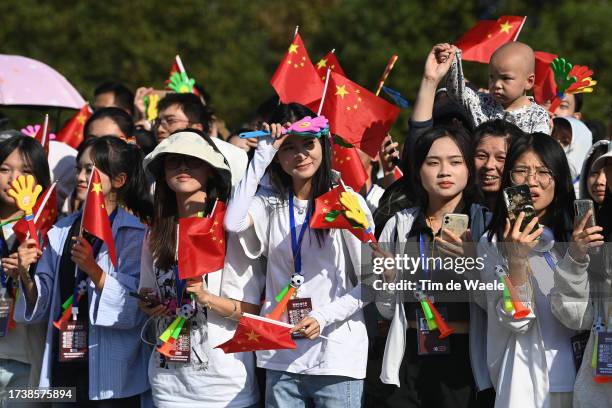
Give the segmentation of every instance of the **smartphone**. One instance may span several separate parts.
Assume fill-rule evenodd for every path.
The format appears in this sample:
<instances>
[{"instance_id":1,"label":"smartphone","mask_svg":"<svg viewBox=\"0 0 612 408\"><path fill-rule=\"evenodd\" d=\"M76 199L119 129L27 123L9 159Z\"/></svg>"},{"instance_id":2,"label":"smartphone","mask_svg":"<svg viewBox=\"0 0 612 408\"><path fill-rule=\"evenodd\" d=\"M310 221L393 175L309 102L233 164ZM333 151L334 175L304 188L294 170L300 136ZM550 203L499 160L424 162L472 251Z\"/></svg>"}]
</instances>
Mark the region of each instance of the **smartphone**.
<instances>
[{"instance_id":1,"label":"smartphone","mask_svg":"<svg viewBox=\"0 0 612 408\"><path fill-rule=\"evenodd\" d=\"M155 298L148 296L145 294L140 294L136 292L129 292L129 295L133 297L137 298L146 303L150 307L154 307L160 304L161 304L159 300Z\"/></svg>"},{"instance_id":2,"label":"smartphone","mask_svg":"<svg viewBox=\"0 0 612 408\"><path fill-rule=\"evenodd\" d=\"M593 201L589 199L577 199L574 201L575 215L575 222L578 223L586 214L590 209L592 215L587 223L586 228L588 228L596 226L595 214Z\"/></svg>"},{"instance_id":3,"label":"smartphone","mask_svg":"<svg viewBox=\"0 0 612 408\"><path fill-rule=\"evenodd\" d=\"M512 221L516 220L521 212L525 212L525 216L521 225L521 231L523 231L536 215L536 213L531 196L529 185L523 184L515 186L508 187L503 190L503 195L509 218ZM536 225L532 231L538 229L540 225Z\"/></svg>"},{"instance_id":4,"label":"smartphone","mask_svg":"<svg viewBox=\"0 0 612 408\"><path fill-rule=\"evenodd\" d=\"M575 224L579 223L589 210L591 210L591 216L584 228L588 228L596 226L595 212L594 208L594 204L592 200L588 199L577 199L574 201L575 217ZM595 248L591 248L588 253L594 254L598 254L600 251L600 247Z\"/></svg>"},{"instance_id":5,"label":"smartphone","mask_svg":"<svg viewBox=\"0 0 612 408\"><path fill-rule=\"evenodd\" d=\"M450 231L457 236L460 237L466 232L469 226L469 217L465 214L446 213L443 217L443 221L442 228Z\"/></svg>"}]
</instances>

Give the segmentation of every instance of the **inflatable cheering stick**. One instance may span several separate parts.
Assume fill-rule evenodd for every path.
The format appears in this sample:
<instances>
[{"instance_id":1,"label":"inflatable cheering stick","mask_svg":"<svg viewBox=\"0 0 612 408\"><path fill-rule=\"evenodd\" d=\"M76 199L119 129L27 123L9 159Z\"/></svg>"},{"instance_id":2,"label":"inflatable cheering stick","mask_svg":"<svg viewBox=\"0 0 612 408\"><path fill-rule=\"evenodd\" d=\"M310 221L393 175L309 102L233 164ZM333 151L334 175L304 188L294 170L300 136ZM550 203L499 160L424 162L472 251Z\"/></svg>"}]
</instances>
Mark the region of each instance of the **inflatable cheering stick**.
<instances>
[{"instance_id":1,"label":"inflatable cheering stick","mask_svg":"<svg viewBox=\"0 0 612 408\"><path fill-rule=\"evenodd\" d=\"M311 137L329 136L329 123L326 117L321 115L314 118L307 116L298 121L293 123L287 127L283 127L281 133L283 135L288 134ZM246 132L238 134L240 138L254 138L265 137L271 135L270 131L261 130L257 131Z\"/></svg>"},{"instance_id":2,"label":"inflatable cheering stick","mask_svg":"<svg viewBox=\"0 0 612 408\"><path fill-rule=\"evenodd\" d=\"M279 320L281 316L285 310L288 302L294 294L304 281L304 277L301 275L293 272L290 283L275 297L277 304L271 313L270 313L265 317L275 320Z\"/></svg>"},{"instance_id":3,"label":"inflatable cheering stick","mask_svg":"<svg viewBox=\"0 0 612 408\"><path fill-rule=\"evenodd\" d=\"M437 327L440 332L439 339L443 339L454 333L455 329L449 327L443 318L428 298L426 301L434 317L435 322Z\"/></svg>"}]
</instances>

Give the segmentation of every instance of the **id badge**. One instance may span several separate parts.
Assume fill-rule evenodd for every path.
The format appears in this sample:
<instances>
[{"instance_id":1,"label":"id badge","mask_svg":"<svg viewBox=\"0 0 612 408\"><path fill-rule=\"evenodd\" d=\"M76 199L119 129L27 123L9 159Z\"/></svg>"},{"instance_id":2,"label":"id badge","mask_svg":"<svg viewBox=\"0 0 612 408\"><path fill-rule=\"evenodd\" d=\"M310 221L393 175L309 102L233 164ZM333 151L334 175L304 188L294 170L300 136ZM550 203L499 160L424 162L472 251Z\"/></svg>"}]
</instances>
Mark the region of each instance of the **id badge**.
<instances>
[{"instance_id":1,"label":"id badge","mask_svg":"<svg viewBox=\"0 0 612 408\"><path fill-rule=\"evenodd\" d=\"M440 332L436 329L431 332L428 327L426 318L421 310L417 309L416 311L417 331L417 354L422 356L439 355L443 355L450 354L450 338L439 339ZM437 307L438 311L443 318L446 318L446 308L442 307Z\"/></svg>"},{"instance_id":2,"label":"id badge","mask_svg":"<svg viewBox=\"0 0 612 408\"><path fill-rule=\"evenodd\" d=\"M578 371L581 365L585 349L591 332L589 331L585 331L571 337L570 339L572 348L573 358L575 366L576 371Z\"/></svg>"},{"instance_id":3,"label":"id badge","mask_svg":"<svg viewBox=\"0 0 612 408\"><path fill-rule=\"evenodd\" d=\"M311 298L295 298L289 300L287 304L287 313L289 325L290 324L294 326L302 320L309 315L312 310L312 303ZM293 338L303 338L304 336L301 332L296 332L291 334Z\"/></svg>"},{"instance_id":4,"label":"id badge","mask_svg":"<svg viewBox=\"0 0 612 408\"><path fill-rule=\"evenodd\" d=\"M598 337L597 338L597 359L596 364L595 375L598 376L612 377L612 332L604 332L602 331L597 333Z\"/></svg>"},{"instance_id":5,"label":"id badge","mask_svg":"<svg viewBox=\"0 0 612 408\"><path fill-rule=\"evenodd\" d=\"M60 329L59 338L59 362L86 362L88 355L88 329L84 321L77 320L70 320Z\"/></svg>"},{"instance_id":6,"label":"id badge","mask_svg":"<svg viewBox=\"0 0 612 408\"><path fill-rule=\"evenodd\" d=\"M5 296L0 298L0 338L6 336L8 332L9 328L9 324L11 312L13 308L14 301L15 300L9 297Z\"/></svg>"},{"instance_id":7,"label":"id badge","mask_svg":"<svg viewBox=\"0 0 612 408\"><path fill-rule=\"evenodd\" d=\"M167 362L188 364L190 361L191 348L190 343L191 321L187 320L181 329L180 333L174 344L173 350L170 353L171 357L165 356Z\"/></svg>"}]
</instances>

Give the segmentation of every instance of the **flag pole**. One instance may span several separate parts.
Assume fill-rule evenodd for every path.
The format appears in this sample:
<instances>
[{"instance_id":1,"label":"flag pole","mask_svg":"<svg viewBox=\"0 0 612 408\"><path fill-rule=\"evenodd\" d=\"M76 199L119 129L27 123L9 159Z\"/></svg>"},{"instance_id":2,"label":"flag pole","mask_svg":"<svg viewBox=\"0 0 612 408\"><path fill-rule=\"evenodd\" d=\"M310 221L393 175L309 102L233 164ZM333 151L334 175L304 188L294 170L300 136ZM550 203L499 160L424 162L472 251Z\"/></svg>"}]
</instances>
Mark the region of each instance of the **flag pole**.
<instances>
[{"instance_id":1,"label":"flag pole","mask_svg":"<svg viewBox=\"0 0 612 408\"><path fill-rule=\"evenodd\" d=\"M328 86L331 69L328 68L327 70L325 82L324 86L323 93L320 104L318 109L317 116L320 116L322 111Z\"/></svg>"},{"instance_id":2,"label":"flag pole","mask_svg":"<svg viewBox=\"0 0 612 408\"><path fill-rule=\"evenodd\" d=\"M84 202L82 207L82 211L79 229L79 237L82 237L83 231L83 216L84 216L87 204L87 197L88 197L94 172L96 169L95 164L94 166L93 164L91 173L89 177L87 189L87 194Z\"/></svg>"},{"instance_id":3,"label":"flag pole","mask_svg":"<svg viewBox=\"0 0 612 408\"><path fill-rule=\"evenodd\" d=\"M294 33L294 38L298 35L299 29L299 25L296 25Z\"/></svg>"},{"instance_id":4,"label":"flag pole","mask_svg":"<svg viewBox=\"0 0 612 408\"><path fill-rule=\"evenodd\" d=\"M47 137L49 119L49 115L45 113L45 117L43 127L43 132L42 137L41 144L44 148L46 141Z\"/></svg>"},{"instance_id":5,"label":"flag pole","mask_svg":"<svg viewBox=\"0 0 612 408\"><path fill-rule=\"evenodd\" d=\"M36 223L40 217L40 215L45 207L51 195L57 184L57 181L54 181L46 193L42 198L41 204L40 205L34 217L33 222L35 226L37 224ZM29 229L26 234L26 239L30 239L30 234Z\"/></svg>"},{"instance_id":6,"label":"flag pole","mask_svg":"<svg viewBox=\"0 0 612 408\"><path fill-rule=\"evenodd\" d=\"M526 21L527 16L525 16L514 38L513 41L517 41L519 35Z\"/></svg>"},{"instance_id":7,"label":"flag pole","mask_svg":"<svg viewBox=\"0 0 612 408\"><path fill-rule=\"evenodd\" d=\"M375 93L376 97L377 96L379 95L384 83L386 80L389 74L393 68L396 61L397 61L398 57L397 55L392 55L388 63L378 84L378 87Z\"/></svg>"},{"instance_id":8,"label":"flag pole","mask_svg":"<svg viewBox=\"0 0 612 408\"><path fill-rule=\"evenodd\" d=\"M294 326L288 323L282 322L277 320L271 319L265 317L243 312L241 316L249 318L256 320L262 321L282 327L289 328L293 328ZM334 340L322 335L319 335L320 338L337 343L339 343L338 341Z\"/></svg>"},{"instance_id":9,"label":"flag pole","mask_svg":"<svg viewBox=\"0 0 612 408\"><path fill-rule=\"evenodd\" d=\"M178 53L175 57L175 60L176 62L180 72L184 74L186 74L186 71L183 64L181 59Z\"/></svg>"},{"instance_id":10,"label":"flag pole","mask_svg":"<svg viewBox=\"0 0 612 408\"><path fill-rule=\"evenodd\" d=\"M330 51L332 54L335 54L335 48Z\"/></svg>"}]
</instances>

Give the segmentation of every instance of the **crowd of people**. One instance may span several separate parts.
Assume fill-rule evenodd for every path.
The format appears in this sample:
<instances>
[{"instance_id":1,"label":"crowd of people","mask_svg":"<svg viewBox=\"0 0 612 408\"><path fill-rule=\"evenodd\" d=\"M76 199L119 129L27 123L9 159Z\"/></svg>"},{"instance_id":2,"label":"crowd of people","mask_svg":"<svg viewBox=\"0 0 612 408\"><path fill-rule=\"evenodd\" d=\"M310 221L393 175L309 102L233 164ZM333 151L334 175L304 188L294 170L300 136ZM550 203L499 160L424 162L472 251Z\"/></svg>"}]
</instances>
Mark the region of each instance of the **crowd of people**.
<instances>
[{"instance_id":1,"label":"crowd of people","mask_svg":"<svg viewBox=\"0 0 612 408\"><path fill-rule=\"evenodd\" d=\"M9 390L31 387L76 387L76 404L83 407L468 407L603 407L612 405L612 376L596 376L593 362L600 363L595 343L612 329L612 180L612 146L608 137L591 131L581 120L582 96L568 94L554 113L527 96L534 83L534 53L528 45L513 41L499 48L491 57L488 89L478 89L463 77L460 51L450 44L438 44L429 52L403 144L386 137L376 158L359 153L369 177L361 191L349 191L381 246L390 245L391 251L375 250L373 257L390 257L427 246L450 256L484 256L484 267L475 278L489 282L500 281L499 265L528 312L517 319L500 289L473 293L468 301L447 301L429 298L452 332L439 350L423 348L438 335L434 327L423 327L422 302L388 286L368 297L361 277L373 260L362 257L364 243L347 229L310 229L315 200L343 181L332 167L332 143L327 136L287 134L282 126L316 114L304 106L268 98L254 113L253 120L230 133L211 107L210 97L202 88L196 93L163 92L154 121L146 121L144 97L158 91L142 87L134 94L122 84L107 82L96 89L92 104L95 109L84 128L84 140L76 150L56 141L50 144L48 157L39 142L17 131L0 132L0 218L2 222L2 333L0 340L0 393L4 406L20 403L9 398ZM178 220L210 216L223 206L226 254L221 269L196 278L178 278ZM216 347L232 338L242 314L271 315L290 280L294 299L303 300L298 319L283 312L279 319L290 324L296 348L227 353ZM43 189L58 179L58 218L41 248L35 237L18 240L12 227L23 215L9 189L20 175L31 175ZM93 168L100 174L100 191L112 228L115 251L80 229ZM503 190L527 184L533 207L533 215L509 213ZM159 353L160 337L178 315L184 317L177 356ZM66 346L66 328L56 328L67 303L72 304L74 320L70 330L82 334L83 347ZM447 214L464 215L469 228L459 236L443 224ZM576 198L592 200L594 208L576 217L574 202ZM387 284L400 281L402 272L388 267L381 277ZM239 138L239 132L263 129L270 134L260 138ZM416 276L444 275L421 266Z\"/></svg>"}]
</instances>

